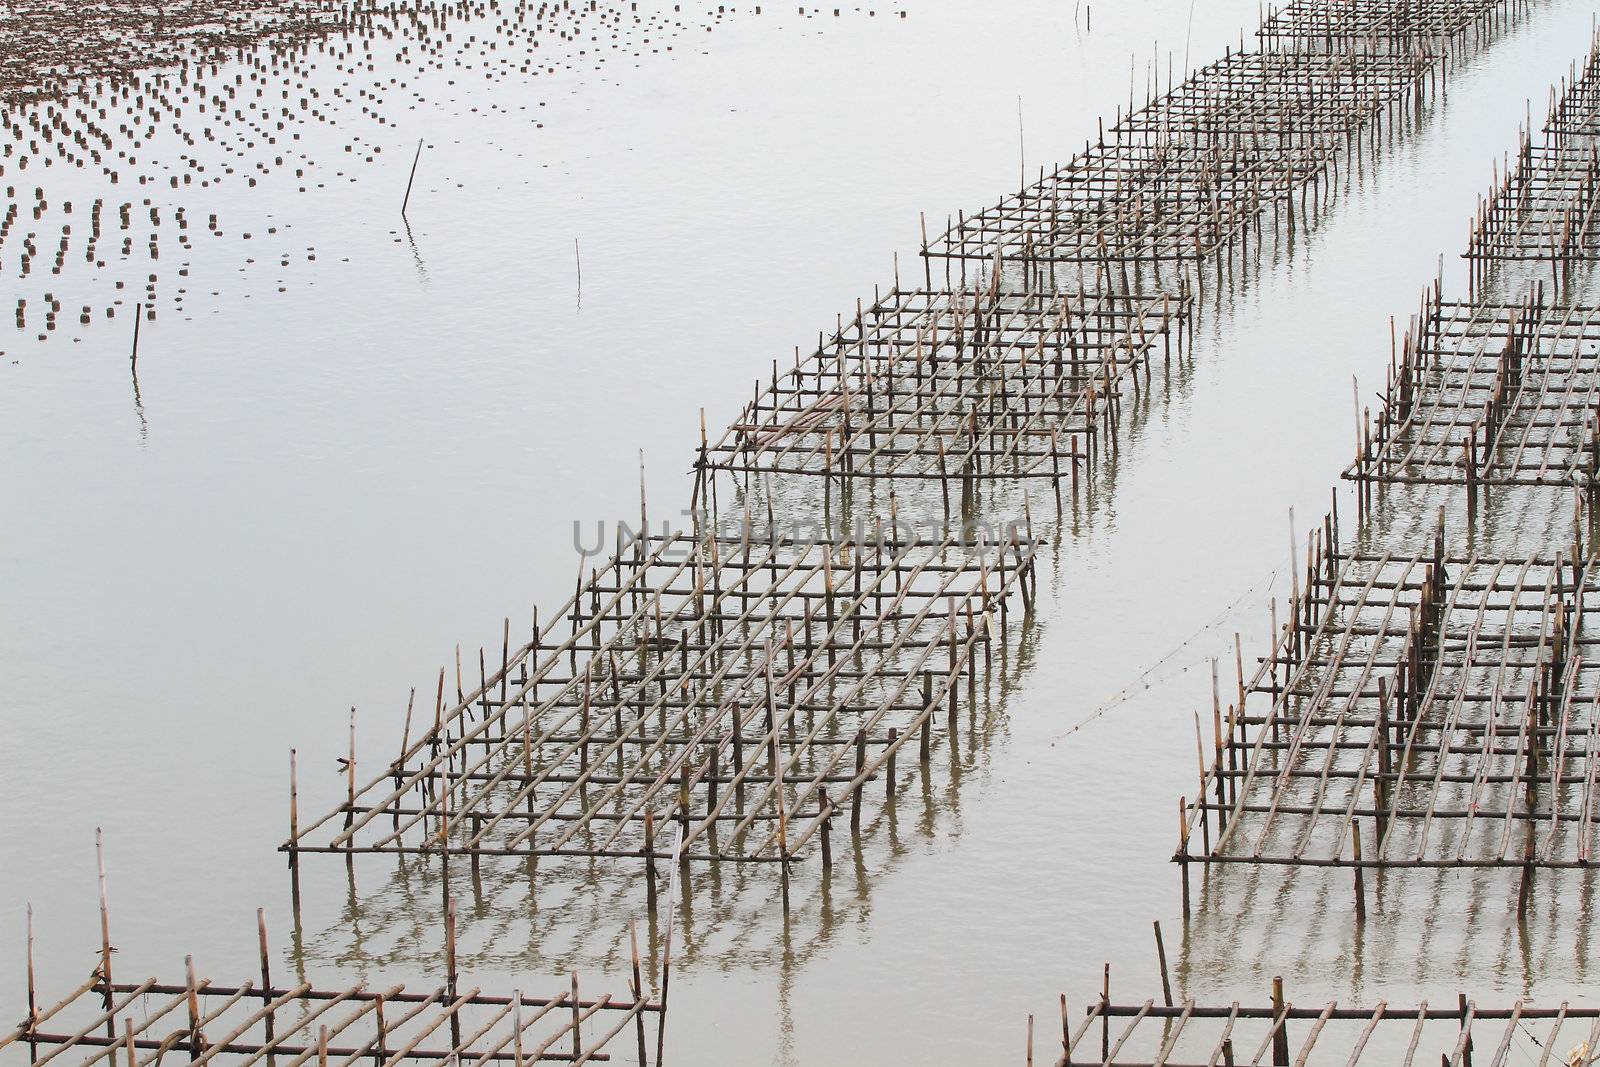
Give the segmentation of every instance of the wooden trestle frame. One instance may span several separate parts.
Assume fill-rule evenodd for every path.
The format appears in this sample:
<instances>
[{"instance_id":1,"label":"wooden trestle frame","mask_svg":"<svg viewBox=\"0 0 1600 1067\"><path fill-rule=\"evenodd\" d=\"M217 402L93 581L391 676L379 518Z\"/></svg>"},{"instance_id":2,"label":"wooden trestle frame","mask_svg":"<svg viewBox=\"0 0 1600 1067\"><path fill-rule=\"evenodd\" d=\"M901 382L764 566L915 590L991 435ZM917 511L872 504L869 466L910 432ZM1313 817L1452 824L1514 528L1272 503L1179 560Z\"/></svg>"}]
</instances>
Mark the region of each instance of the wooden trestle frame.
<instances>
[{"instance_id":1,"label":"wooden trestle frame","mask_svg":"<svg viewBox=\"0 0 1600 1067\"><path fill-rule=\"evenodd\" d=\"M786 373L777 368L716 445L702 446L698 469L834 477L937 480L949 512L952 486L966 498L975 479L1037 478L1077 480L1103 435L1115 429L1120 396L1130 380L1136 394L1155 354L1167 365L1184 351L1188 303L1186 298L1006 291L997 269L989 283L951 292L896 289L839 325L833 337Z\"/></svg>"},{"instance_id":2,"label":"wooden trestle frame","mask_svg":"<svg viewBox=\"0 0 1600 1067\"><path fill-rule=\"evenodd\" d=\"M1405 1007L1380 1000L1368 1007L1342 1006L1336 1001L1300 1008L1284 998L1282 979L1274 979L1272 997L1264 1003L1201 1003L1192 998L1173 1004L1170 991L1139 1003L1113 1003L1104 989L1075 1023L1068 1015L1066 997L1061 998L1061 1053L1056 1066L1098 1064L1110 1067L1213 1067L1240 1064L1306 1067L1317 1064L1470 1067L1473 1063L1495 1067L1532 1062L1541 1067L1588 1067L1600 1057L1600 1008L1564 1002L1546 1007L1519 1000L1509 1007L1482 1007L1462 994L1455 1002L1431 1007L1427 1000Z\"/></svg>"},{"instance_id":3,"label":"wooden trestle frame","mask_svg":"<svg viewBox=\"0 0 1600 1067\"><path fill-rule=\"evenodd\" d=\"M1034 543L1016 529L1001 543L917 543L885 533L852 543L755 534L747 525L742 535L635 535L584 580L551 622L514 655L506 648L501 667L455 707L444 707L442 676L432 725L360 789L352 766L345 803L304 829L294 823L285 848L296 866L302 852L578 856L641 860L652 874L659 859L788 863L819 842L826 862L832 818L844 812L858 826L872 781L892 792L902 747L925 763L938 735L953 735L961 695L975 696L979 660L1008 635L1013 595L1032 606ZM670 847L657 832L676 822L682 845Z\"/></svg>"},{"instance_id":4,"label":"wooden trestle frame","mask_svg":"<svg viewBox=\"0 0 1600 1067\"><path fill-rule=\"evenodd\" d=\"M1594 564L1556 557L1509 559L1445 553L1442 528L1429 548L1409 553L1336 551L1336 527L1328 521L1309 544L1303 594L1298 589L1272 654L1224 715L1217 702L1210 765L1203 772L1198 800L1185 804L1177 860L1304 866L1570 868L1593 867L1600 810L1600 667L1585 613L1600 583Z\"/></svg>"},{"instance_id":5,"label":"wooden trestle frame","mask_svg":"<svg viewBox=\"0 0 1600 1067\"><path fill-rule=\"evenodd\" d=\"M1271 13L1262 27L1262 49L1233 52L1163 92L1157 77L1141 106L1133 102L1071 162L982 212L958 215L934 241L923 238L923 256L957 261L1002 259L1040 265L1071 264L1090 267L1097 285L1109 278L1122 280L1126 292L1129 266L1148 265L1160 285L1162 262L1196 269L1212 258L1221 263L1254 232L1259 244L1264 228L1296 227L1295 201L1324 197L1337 181L1341 160L1357 159L1417 109L1439 80L1442 65L1469 44L1496 34L1527 8L1524 0L1427 0L1405 4L1303 0ZM1175 280L1186 278L1184 270L1168 270Z\"/></svg>"}]
</instances>

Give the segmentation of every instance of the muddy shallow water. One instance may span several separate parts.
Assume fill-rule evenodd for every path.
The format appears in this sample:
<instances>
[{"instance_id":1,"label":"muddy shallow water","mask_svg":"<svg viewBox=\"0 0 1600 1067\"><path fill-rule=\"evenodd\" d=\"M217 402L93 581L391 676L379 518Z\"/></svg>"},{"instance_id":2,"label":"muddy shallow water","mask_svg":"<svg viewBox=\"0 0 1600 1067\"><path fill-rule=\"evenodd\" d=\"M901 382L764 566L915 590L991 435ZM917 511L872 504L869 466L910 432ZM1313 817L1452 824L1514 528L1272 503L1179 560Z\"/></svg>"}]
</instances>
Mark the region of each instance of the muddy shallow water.
<instances>
[{"instance_id":1,"label":"muddy shallow water","mask_svg":"<svg viewBox=\"0 0 1600 1067\"><path fill-rule=\"evenodd\" d=\"M439 955L427 865L359 864L306 860L301 939L294 941L284 860L289 747L300 750L302 804L316 812L338 803L349 706L357 706L362 752L395 748L408 695L462 648L499 643L501 622L566 597L577 565L574 527L634 515L641 449L654 512L686 506L701 408L714 430L738 413L754 380L877 284L913 267L919 216L981 206L1081 143L1156 57L1208 61L1259 19L1255 4L1156 0L1093 8L1090 30L1066 3L905 4L907 13L733 16L666 55L457 88L436 68L345 181L291 196L229 182L206 192L235 232L285 228L265 257L232 240L197 242L189 268L194 296L142 323L136 394L127 315L3 338L0 564L3 697L0 914L10 926L0 1001L22 1010L22 908L34 903L42 988L76 984L98 947L92 830L104 826L120 971L175 973L186 951L218 978L250 972L254 908L263 905L287 964L316 977L414 973ZM1160 993L1150 923L1161 920L1178 987L1220 999L1263 994L1278 973L1296 999L1593 998L1593 878L1540 881L1526 923L1517 922L1515 881L1492 872L1387 877L1359 931L1345 877L1227 870L1196 881L1195 914L1184 928L1173 852L1177 800L1196 780L1192 713L1210 702L1210 658L1265 646L1268 598L1287 598L1290 516L1312 523L1352 450L1351 375L1370 396L1388 358L1390 315L1404 316L1439 269L1458 291L1468 217L1528 108L1588 45L1591 11L1555 0L1458 68L1409 140L1389 146L1317 223L1200 318L1192 359L1133 408L1091 498L1065 510L1024 664L948 774L876 830L865 861L797 894L788 920L742 871L694 881L672 986L666 1055L677 1063L1021 1062L1026 1018L1098 989L1105 961L1129 999ZM577 966L594 988L623 980L626 920L647 915L638 879L598 871L529 891L517 873L485 865L481 900L463 885L463 952L474 981L526 983ZM80 274L66 306L109 303L102 278ZM416 139L426 141L404 226L398 209ZM339 151L345 129L328 126L304 150L318 159ZM3 305L33 287L5 262Z\"/></svg>"}]
</instances>

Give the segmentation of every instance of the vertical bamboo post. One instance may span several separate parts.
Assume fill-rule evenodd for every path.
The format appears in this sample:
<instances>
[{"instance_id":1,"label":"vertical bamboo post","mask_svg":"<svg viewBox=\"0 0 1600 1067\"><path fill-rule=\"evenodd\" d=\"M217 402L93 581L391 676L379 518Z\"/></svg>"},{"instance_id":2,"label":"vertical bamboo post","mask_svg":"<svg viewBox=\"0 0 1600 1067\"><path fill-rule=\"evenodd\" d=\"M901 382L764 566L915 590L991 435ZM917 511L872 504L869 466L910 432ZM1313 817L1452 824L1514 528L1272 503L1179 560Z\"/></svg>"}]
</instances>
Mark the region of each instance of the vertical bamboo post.
<instances>
[{"instance_id":1,"label":"vertical bamboo post","mask_svg":"<svg viewBox=\"0 0 1600 1067\"><path fill-rule=\"evenodd\" d=\"M419 138L404 197L402 205L402 218L406 219L406 213L414 181L416 171L423 145L423 139Z\"/></svg>"},{"instance_id":2,"label":"vertical bamboo post","mask_svg":"<svg viewBox=\"0 0 1600 1067\"><path fill-rule=\"evenodd\" d=\"M571 1058L573 1063L580 1063L584 1061L581 1030L583 1016L578 973L574 969L570 974L571 1026L572 1047Z\"/></svg>"},{"instance_id":3,"label":"vertical bamboo post","mask_svg":"<svg viewBox=\"0 0 1600 1067\"><path fill-rule=\"evenodd\" d=\"M288 861L291 873L292 895L296 903L295 910L298 914L299 884L298 800L297 773L297 750L291 747L290 753L289 820L290 825L289 856Z\"/></svg>"},{"instance_id":4,"label":"vertical bamboo post","mask_svg":"<svg viewBox=\"0 0 1600 1067\"><path fill-rule=\"evenodd\" d=\"M37 1045L33 1038L33 1034L38 1017L36 976L34 952L33 910L30 901L26 906L26 978L28 1013L26 1028L29 1035L30 1049L30 1063L37 1059Z\"/></svg>"},{"instance_id":5,"label":"vertical bamboo post","mask_svg":"<svg viewBox=\"0 0 1600 1067\"><path fill-rule=\"evenodd\" d=\"M101 942L99 973L107 1016L107 1037L115 1038L115 1025L109 1013L113 1005L111 960L112 948L109 936L109 916L106 872L103 843L103 830L97 826L95 836Z\"/></svg>"},{"instance_id":6,"label":"vertical bamboo post","mask_svg":"<svg viewBox=\"0 0 1600 1067\"><path fill-rule=\"evenodd\" d=\"M458 979L456 946L457 922L457 907L453 896L447 898L445 921L446 989L447 999L453 1003L457 996ZM459 1053L461 1046L461 1026L458 1012L452 1011L450 1015L450 1031L453 1051Z\"/></svg>"},{"instance_id":7,"label":"vertical bamboo post","mask_svg":"<svg viewBox=\"0 0 1600 1067\"><path fill-rule=\"evenodd\" d=\"M1273 1067L1289 1067L1290 1061L1285 999L1282 976L1273 976L1271 988L1271 1002L1276 1028L1272 1037L1273 1055Z\"/></svg>"},{"instance_id":8,"label":"vertical bamboo post","mask_svg":"<svg viewBox=\"0 0 1600 1067\"><path fill-rule=\"evenodd\" d=\"M523 1006L521 989L515 989L513 993L512 1003L513 1055L513 1067L524 1067L522 1008ZM634 933L633 952L634 956L635 998L638 999L638 959L636 934L633 930L634 923L630 919L630 931ZM639 1025L640 1063L644 1063L643 1050L643 1030L642 1026L643 1012L635 1017Z\"/></svg>"},{"instance_id":9,"label":"vertical bamboo post","mask_svg":"<svg viewBox=\"0 0 1600 1067\"><path fill-rule=\"evenodd\" d=\"M259 958L263 1000L269 1005L274 997L270 971L270 959L264 909L257 908ZM269 1007L264 1022L266 1040L269 1045L273 1042L275 1031L275 1009Z\"/></svg>"},{"instance_id":10,"label":"vertical bamboo post","mask_svg":"<svg viewBox=\"0 0 1600 1067\"><path fill-rule=\"evenodd\" d=\"M1186 917L1190 912L1189 851L1189 835L1186 797L1180 797L1178 808L1180 831L1179 859L1181 875L1183 911Z\"/></svg>"},{"instance_id":11,"label":"vertical bamboo post","mask_svg":"<svg viewBox=\"0 0 1600 1067\"><path fill-rule=\"evenodd\" d=\"M1162 933L1159 921L1153 921L1154 934L1165 1005L1169 1008L1173 1006L1173 999Z\"/></svg>"},{"instance_id":12,"label":"vertical bamboo post","mask_svg":"<svg viewBox=\"0 0 1600 1067\"><path fill-rule=\"evenodd\" d=\"M1354 876L1355 908L1357 923L1365 922L1365 907L1364 874L1361 834L1359 820L1352 819L1351 824L1354 865Z\"/></svg>"}]
</instances>

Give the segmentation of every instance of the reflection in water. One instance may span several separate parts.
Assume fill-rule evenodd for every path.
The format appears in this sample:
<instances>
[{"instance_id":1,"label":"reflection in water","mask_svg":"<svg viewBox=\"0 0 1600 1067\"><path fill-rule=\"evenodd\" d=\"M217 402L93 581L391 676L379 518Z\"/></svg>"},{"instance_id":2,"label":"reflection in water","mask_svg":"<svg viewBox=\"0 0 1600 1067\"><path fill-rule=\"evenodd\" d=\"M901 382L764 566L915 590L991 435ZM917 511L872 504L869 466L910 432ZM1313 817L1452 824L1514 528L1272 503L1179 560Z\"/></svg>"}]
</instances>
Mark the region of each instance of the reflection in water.
<instances>
[{"instance_id":1,"label":"reflection in water","mask_svg":"<svg viewBox=\"0 0 1600 1067\"><path fill-rule=\"evenodd\" d=\"M362 971L400 966L434 958L441 947L440 904L448 888L460 903L458 953L466 965L541 973L619 965L626 959L627 943L616 931L625 916L642 915L651 976L659 979L663 900L636 861L623 864L600 857L451 857L447 873L437 854L382 859L361 855L348 865L348 891L338 914L318 919L317 900L307 902L308 922L317 931L296 945L296 966L333 962ZM970 779L985 776L993 747L1005 738L1007 701L1029 672L1039 641L1038 626L1025 617L982 665L974 696L963 704L953 743L938 731L929 762L898 776L883 805L870 807L829 865L815 851L791 861L793 872L784 879L773 864L725 862L682 865L673 965L727 968L773 966L796 970L823 951L837 931L869 920L873 879L895 868L908 854L961 834L960 792ZM380 888L358 888L376 877Z\"/></svg>"},{"instance_id":2,"label":"reflection in water","mask_svg":"<svg viewBox=\"0 0 1600 1067\"><path fill-rule=\"evenodd\" d=\"M1595 880L1591 872L1539 871L1525 908L1519 908L1518 879L1493 870L1369 870L1365 917L1356 919L1350 871L1222 864L1203 871L1175 972L1182 994L1203 996L1259 987L1261 974L1292 974L1309 989L1345 989L1357 1001L1368 1002L1400 985L1435 991L1465 985L1507 1001L1534 994L1540 985L1582 985L1594 979ZM1347 982L1336 982L1339 971L1348 972Z\"/></svg>"},{"instance_id":3,"label":"reflection in water","mask_svg":"<svg viewBox=\"0 0 1600 1067\"><path fill-rule=\"evenodd\" d=\"M408 246L414 262L419 282L425 289L429 283L429 277L408 220L403 217L404 225Z\"/></svg>"},{"instance_id":4,"label":"reflection in water","mask_svg":"<svg viewBox=\"0 0 1600 1067\"><path fill-rule=\"evenodd\" d=\"M140 426L140 438L142 443L148 439L148 423L142 400L137 369L137 360L132 360L130 368L135 412Z\"/></svg>"}]
</instances>

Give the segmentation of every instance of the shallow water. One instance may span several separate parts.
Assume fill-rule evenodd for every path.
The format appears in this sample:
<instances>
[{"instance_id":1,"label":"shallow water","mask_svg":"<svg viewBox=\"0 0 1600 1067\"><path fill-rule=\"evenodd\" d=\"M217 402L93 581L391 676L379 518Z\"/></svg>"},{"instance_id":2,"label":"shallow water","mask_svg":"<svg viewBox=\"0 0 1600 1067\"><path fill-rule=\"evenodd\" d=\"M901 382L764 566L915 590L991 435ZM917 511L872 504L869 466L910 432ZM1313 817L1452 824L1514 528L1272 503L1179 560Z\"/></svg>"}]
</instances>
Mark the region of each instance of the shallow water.
<instances>
[{"instance_id":1,"label":"shallow water","mask_svg":"<svg viewBox=\"0 0 1600 1067\"><path fill-rule=\"evenodd\" d=\"M729 20L697 43L601 73L565 70L537 86L543 126L467 94L401 116L357 179L280 204L248 188L218 191L236 228L272 213L319 256L268 276L246 270L232 241L195 250L193 299L143 325L135 399L124 316L43 341L5 338L0 612L6 721L0 910L14 930L0 1000L21 1007L23 902L33 901L43 990L76 984L98 947L92 829L105 827L119 972L176 973L185 951L219 979L250 973L258 904L291 962L320 977L409 972L438 958L437 932L404 925L405 888L389 862L360 868L353 914L342 863L306 858L302 951L292 952L285 838L288 748L299 747L303 811L337 804L349 706L358 706L362 755L396 748L407 695L463 649L499 642L501 621L565 598L577 565L573 525L635 514L641 449L654 513L685 504L701 408L714 432L738 411L756 377L869 291L916 267L917 216L985 205L1018 182L1018 99L1027 169L1069 156L1154 55L1208 61L1258 20L1255 4L1198 2L1161 1L1096 8L1086 33L1068 5L916 3L907 12L802 19L791 10ZM1516 922L1516 881L1491 871L1388 881L1359 935L1346 877L1229 870L1195 882L1195 915L1184 931L1174 850L1177 798L1196 781L1192 713L1210 702L1209 658L1265 647L1268 597L1286 599L1291 507L1310 526L1352 450L1351 375L1372 394L1388 357L1389 315L1405 316L1443 261L1447 292L1465 292L1458 261L1470 212L1527 108L1588 44L1590 10L1555 0L1455 72L1412 139L1389 147L1313 228L1201 319L1192 360L1125 422L1123 445L1050 562L1027 668L958 774L878 832L863 870L839 866L825 895L808 887L787 928L759 885L730 920L713 894L738 897L738 871L690 898L668 1026L668 1057L692 1063L1021 1062L1027 1013L1051 1018L1059 990L1081 1006L1107 962L1126 999L1160 994L1150 923L1161 920L1179 988L1219 999L1260 996L1277 973L1300 1003L1339 998L1593 999L1592 880L1540 881L1526 924ZM637 880L617 877L530 910L516 877L491 870L462 937L473 980L535 984L571 965L596 989L623 982L616 934L646 907ZM416 137L428 140L403 232L397 208ZM501 81L482 100L521 102L521 87ZM410 890L431 905L420 868Z\"/></svg>"}]
</instances>

